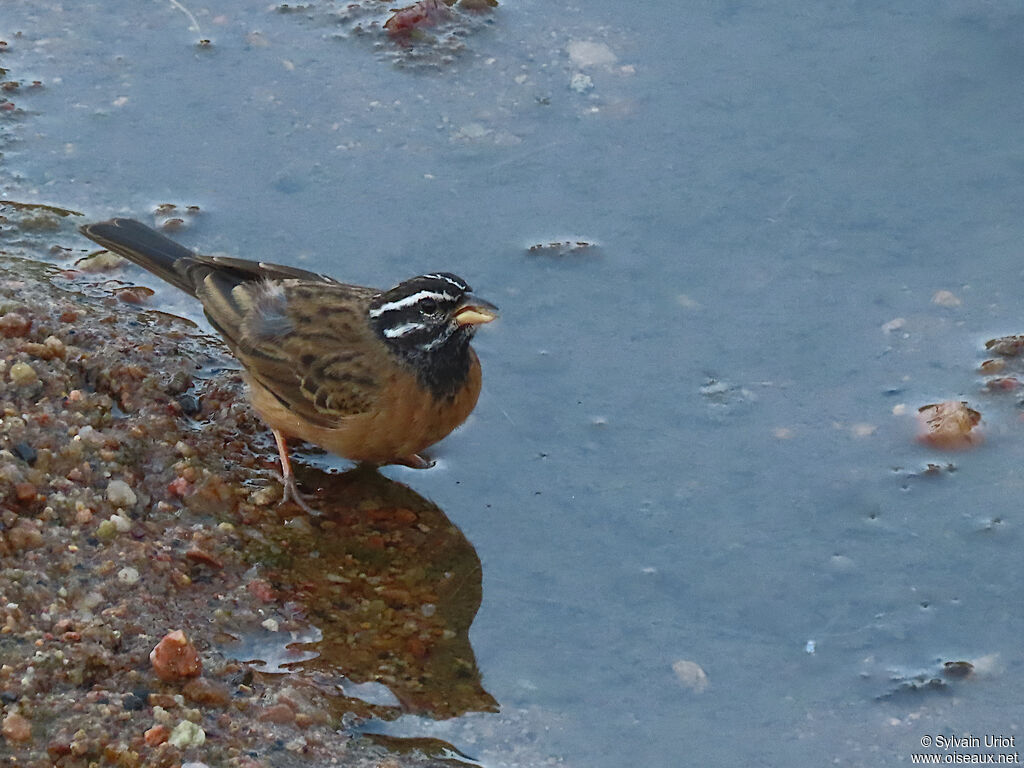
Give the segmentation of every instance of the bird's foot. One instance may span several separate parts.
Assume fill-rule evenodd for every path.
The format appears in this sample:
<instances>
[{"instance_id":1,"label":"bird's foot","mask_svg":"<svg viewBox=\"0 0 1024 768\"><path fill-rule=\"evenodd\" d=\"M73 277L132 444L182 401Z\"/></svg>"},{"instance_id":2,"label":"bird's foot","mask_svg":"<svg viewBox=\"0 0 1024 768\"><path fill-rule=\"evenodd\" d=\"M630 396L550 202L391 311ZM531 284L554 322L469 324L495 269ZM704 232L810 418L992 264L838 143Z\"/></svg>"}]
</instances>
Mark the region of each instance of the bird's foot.
<instances>
[{"instance_id":1,"label":"bird's foot","mask_svg":"<svg viewBox=\"0 0 1024 768\"><path fill-rule=\"evenodd\" d=\"M308 496L300 492L295 481L294 475L284 476L286 477L279 476L282 486L282 497L278 505L286 504L291 501L308 514L315 515L319 515L319 512L309 505L307 501Z\"/></svg>"},{"instance_id":2,"label":"bird's foot","mask_svg":"<svg viewBox=\"0 0 1024 768\"><path fill-rule=\"evenodd\" d=\"M393 463L416 469L429 469L436 465L436 461L425 458L417 454L412 454L408 456L396 459Z\"/></svg>"},{"instance_id":3,"label":"bird's foot","mask_svg":"<svg viewBox=\"0 0 1024 768\"><path fill-rule=\"evenodd\" d=\"M292 501L308 514L320 514L307 503L304 496L297 487L288 454L287 441L285 434L277 429L272 430L274 435L279 454L282 471L280 478L283 488L282 498L280 504Z\"/></svg>"}]
</instances>

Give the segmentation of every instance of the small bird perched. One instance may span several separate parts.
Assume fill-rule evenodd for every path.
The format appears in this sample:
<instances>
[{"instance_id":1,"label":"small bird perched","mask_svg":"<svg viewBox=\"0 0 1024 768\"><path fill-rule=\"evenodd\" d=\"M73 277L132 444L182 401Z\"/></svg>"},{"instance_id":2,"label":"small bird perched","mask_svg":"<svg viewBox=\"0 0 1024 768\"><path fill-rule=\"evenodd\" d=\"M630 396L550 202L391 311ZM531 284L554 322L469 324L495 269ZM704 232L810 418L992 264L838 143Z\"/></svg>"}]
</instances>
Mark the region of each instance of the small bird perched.
<instances>
[{"instance_id":1,"label":"small bird perched","mask_svg":"<svg viewBox=\"0 0 1024 768\"><path fill-rule=\"evenodd\" d=\"M81 232L99 245L130 260L201 301L207 317L243 366L252 405L275 436L282 468L285 496L309 511L297 489L288 454L287 437L303 439L347 459L375 464L402 464L422 469L431 465L418 454L457 428L475 407L481 387L481 366L469 343L479 325L496 319L497 307L474 296L465 281L450 273L425 274L405 281L386 291L342 283L325 276L297 268L241 259L197 254L137 221L119 218L82 226Z\"/></svg>"}]
</instances>

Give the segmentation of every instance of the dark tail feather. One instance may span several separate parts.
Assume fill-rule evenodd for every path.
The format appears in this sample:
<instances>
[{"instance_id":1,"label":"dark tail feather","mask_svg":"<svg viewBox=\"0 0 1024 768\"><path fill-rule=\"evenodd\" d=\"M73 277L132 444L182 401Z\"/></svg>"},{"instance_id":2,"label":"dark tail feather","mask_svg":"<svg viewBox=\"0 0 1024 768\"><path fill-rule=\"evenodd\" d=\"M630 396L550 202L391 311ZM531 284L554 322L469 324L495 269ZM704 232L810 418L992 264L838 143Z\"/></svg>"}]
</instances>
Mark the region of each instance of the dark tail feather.
<instances>
[{"instance_id":1,"label":"dark tail feather","mask_svg":"<svg viewBox=\"0 0 1024 768\"><path fill-rule=\"evenodd\" d=\"M116 218L106 221L80 226L81 233L104 248L120 255L141 266L169 283L194 296L196 288L187 268L195 263L197 254L138 221L122 218Z\"/></svg>"}]
</instances>

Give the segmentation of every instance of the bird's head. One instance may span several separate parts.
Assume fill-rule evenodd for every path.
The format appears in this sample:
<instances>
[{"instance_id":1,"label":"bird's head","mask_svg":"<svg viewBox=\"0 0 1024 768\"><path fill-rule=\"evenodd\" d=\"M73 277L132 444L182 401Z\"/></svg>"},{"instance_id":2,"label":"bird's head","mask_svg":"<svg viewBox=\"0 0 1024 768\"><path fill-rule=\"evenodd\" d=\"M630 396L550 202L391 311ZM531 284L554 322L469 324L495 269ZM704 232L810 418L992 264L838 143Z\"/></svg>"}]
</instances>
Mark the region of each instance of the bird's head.
<instances>
[{"instance_id":1,"label":"bird's head","mask_svg":"<svg viewBox=\"0 0 1024 768\"><path fill-rule=\"evenodd\" d=\"M374 297L370 304L369 319L374 330L393 352L415 365L446 368L453 366L460 368L461 357L466 357L467 345L479 325L490 322L497 317L497 306L474 296L466 281L451 273L431 273L409 279Z\"/></svg>"}]
</instances>

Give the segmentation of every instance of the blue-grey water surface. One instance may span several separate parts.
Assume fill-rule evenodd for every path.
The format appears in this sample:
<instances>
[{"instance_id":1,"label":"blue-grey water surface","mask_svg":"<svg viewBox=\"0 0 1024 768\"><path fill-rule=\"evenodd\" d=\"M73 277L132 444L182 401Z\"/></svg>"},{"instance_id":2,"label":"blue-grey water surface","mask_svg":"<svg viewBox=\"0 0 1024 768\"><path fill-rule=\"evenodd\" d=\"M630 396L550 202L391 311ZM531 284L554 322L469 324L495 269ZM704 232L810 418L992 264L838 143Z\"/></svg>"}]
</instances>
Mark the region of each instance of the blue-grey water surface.
<instances>
[{"instance_id":1,"label":"blue-grey water surface","mask_svg":"<svg viewBox=\"0 0 1024 768\"><path fill-rule=\"evenodd\" d=\"M503 313L477 336L486 379L480 403L467 425L439 446L434 471L386 470L441 506L476 548L483 567L483 602L470 635L486 686L503 711L443 721L408 717L386 727L394 734L443 738L489 766L620 765L869 766L908 764L925 735L1019 734L1022 725L1024 429L1013 394L985 394L976 371L984 339L1024 330L1024 7L1013 1L575 3L510 0L469 24L453 62L416 59L377 31L358 36L336 16L348 4L316 2L284 14L268 3L5 0L1 11L6 65L45 88L17 99L29 111L3 162L21 180L3 196L75 208L93 219L126 214L146 219L157 203L200 206L202 213L180 239L197 248L310 267L353 282L382 286L431 269L458 272ZM914 409L945 399L964 399L983 412L986 442L973 451L942 455L915 443ZM945 661L971 661L976 672L962 681L942 676ZM580 240L595 248L527 250L533 244Z\"/></svg>"}]
</instances>

